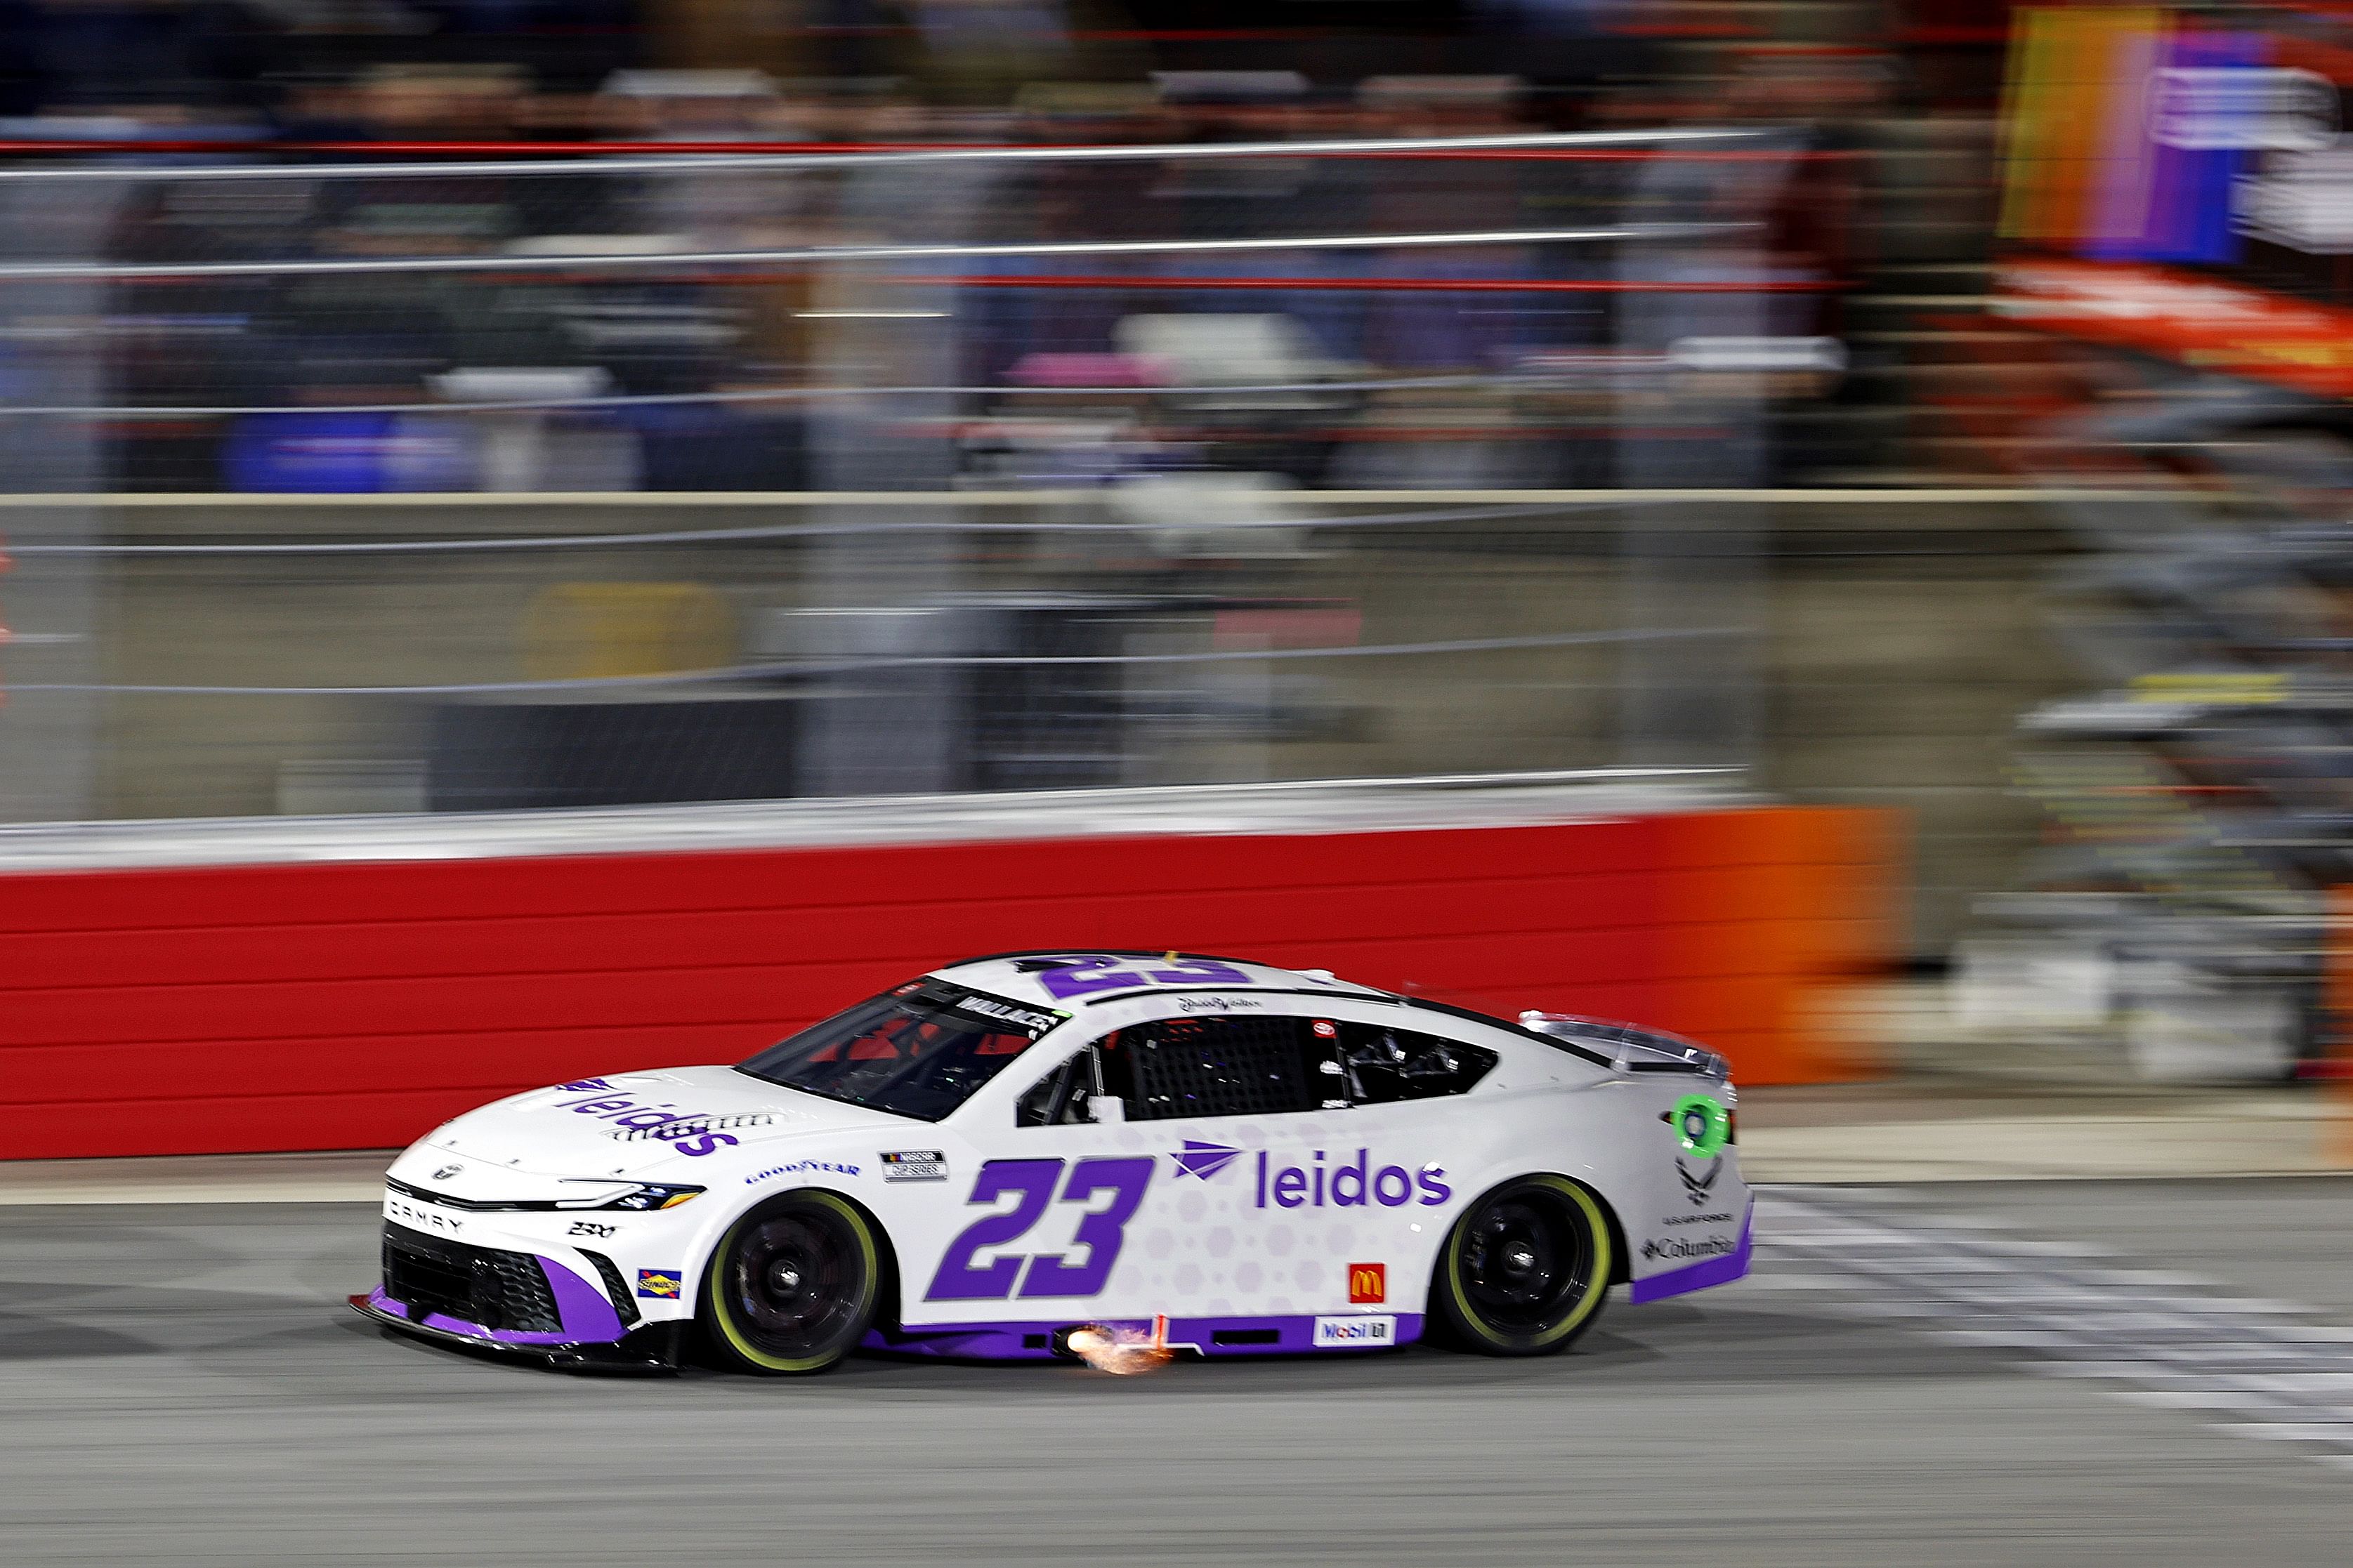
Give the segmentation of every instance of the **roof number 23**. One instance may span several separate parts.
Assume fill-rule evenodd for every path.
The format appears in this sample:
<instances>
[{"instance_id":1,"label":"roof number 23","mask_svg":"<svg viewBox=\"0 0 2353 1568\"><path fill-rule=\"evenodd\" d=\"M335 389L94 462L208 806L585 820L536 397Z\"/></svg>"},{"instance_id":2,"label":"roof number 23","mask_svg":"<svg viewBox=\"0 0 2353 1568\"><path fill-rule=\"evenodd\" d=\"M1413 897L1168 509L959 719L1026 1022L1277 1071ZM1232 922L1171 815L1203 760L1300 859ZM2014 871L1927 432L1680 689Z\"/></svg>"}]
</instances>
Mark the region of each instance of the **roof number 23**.
<instances>
[{"instance_id":1,"label":"roof number 23","mask_svg":"<svg viewBox=\"0 0 2353 1568\"><path fill-rule=\"evenodd\" d=\"M1219 985L1249 984L1250 976L1233 966L1205 959L1132 960L1109 957L1087 957L1067 967L1044 970L1038 977L1047 991L1060 1000L1104 991L1190 984Z\"/></svg>"}]
</instances>

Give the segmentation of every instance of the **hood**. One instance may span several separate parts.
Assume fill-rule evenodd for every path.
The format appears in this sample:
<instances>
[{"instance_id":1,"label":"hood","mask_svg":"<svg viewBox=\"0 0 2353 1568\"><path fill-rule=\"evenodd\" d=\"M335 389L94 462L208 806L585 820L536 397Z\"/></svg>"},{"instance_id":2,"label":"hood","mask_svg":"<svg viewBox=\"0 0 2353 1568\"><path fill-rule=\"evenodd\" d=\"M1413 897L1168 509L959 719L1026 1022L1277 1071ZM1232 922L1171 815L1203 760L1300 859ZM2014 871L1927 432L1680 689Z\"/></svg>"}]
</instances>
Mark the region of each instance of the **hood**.
<instances>
[{"instance_id":1,"label":"hood","mask_svg":"<svg viewBox=\"0 0 2353 1568\"><path fill-rule=\"evenodd\" d=\"M916 1122L786 1089L723 1066L676 1068L586 1079L513 1096L460 1116L427 1135L426 1145L522 1174L640 1177L658 1168L672 1172L698 1167L711 1156L785 1138L895 1128L902 1136Z\"/></svg>"}]
</instances>

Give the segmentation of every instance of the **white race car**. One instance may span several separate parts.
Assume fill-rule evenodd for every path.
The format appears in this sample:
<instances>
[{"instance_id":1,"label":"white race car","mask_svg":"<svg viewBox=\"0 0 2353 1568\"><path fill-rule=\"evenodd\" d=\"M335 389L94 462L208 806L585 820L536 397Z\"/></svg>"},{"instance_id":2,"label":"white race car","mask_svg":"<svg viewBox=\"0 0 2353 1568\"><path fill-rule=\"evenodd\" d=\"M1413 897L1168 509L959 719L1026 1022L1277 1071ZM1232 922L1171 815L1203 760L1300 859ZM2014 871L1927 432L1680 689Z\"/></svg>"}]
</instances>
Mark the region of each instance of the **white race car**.
<instances>
[{"instance_id":1,"label":"white race car","mask_svg":"<svg viewBox=\"0 0 2353 1568\"><path fill-rule=\"evenodd\" d=\"M999 954L956 963L865 1001L734 1066L693 1067L582 1079L509 1098L449 1121L405 1152L386 1174L380 1285L352 1305L408 1334L536 1356L559 1365L671 1368L698 1348L752 1373L813 1373L861 1348L956 1357L1044 1360L1112 1342L1213 1355L1385 1350L1432 1335L1471 1351L1517 1356L1558 1351L1592 1324L1613 1282L1645 1301L1737 1279L1749 1267L1751 1197L1738 1170L1728 1068L1721 1057L1658 1031L1530 1012L1516 1023L1303 972L1192 954L1087 952Z\"/></svg>"}]
</instances>

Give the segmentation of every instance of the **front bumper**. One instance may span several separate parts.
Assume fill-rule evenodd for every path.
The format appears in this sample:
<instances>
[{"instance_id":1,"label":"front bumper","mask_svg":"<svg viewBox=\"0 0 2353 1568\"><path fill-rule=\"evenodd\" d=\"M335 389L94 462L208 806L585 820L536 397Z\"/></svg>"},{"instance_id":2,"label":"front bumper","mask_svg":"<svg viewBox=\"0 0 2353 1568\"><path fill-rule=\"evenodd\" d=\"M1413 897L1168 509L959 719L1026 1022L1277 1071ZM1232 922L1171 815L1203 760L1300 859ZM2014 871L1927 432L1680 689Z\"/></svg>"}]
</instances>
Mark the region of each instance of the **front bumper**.
<instances>
[{"instance_id":1,"label":"front bumper","mask_svg":"<svg viewBox=\"0 0 2353 1568\"><path fill-rule=\"evenodd\" d=\"M617 1266L600 1254L580 1254L602 1282L544 1253L466 1242L417 1230L387 1218L382 1231L382 1274L377 1289L351 1301L364 1315L419 1336L568 1365L676 1364L681 1321L674 1317L646 1324Z\"/></svg>"},{"instance_id":2,"label":"front bumper","mask_svg":"<svg viewBox=\"0 0 2353 1568\"><path fill-rule=\"evenodd\" d=\"M348 1298L349 1305L362 1316L394 1330L430 1342L536 1361L559 1369L675 1373L681 1363L685 1321L674 1320L642 1325L614 1341L571 1341L558 1335L521 1334L488 1329L435 1313L422 1313L388 1297L379 1289Z\"/></svg>"}]
</instances>

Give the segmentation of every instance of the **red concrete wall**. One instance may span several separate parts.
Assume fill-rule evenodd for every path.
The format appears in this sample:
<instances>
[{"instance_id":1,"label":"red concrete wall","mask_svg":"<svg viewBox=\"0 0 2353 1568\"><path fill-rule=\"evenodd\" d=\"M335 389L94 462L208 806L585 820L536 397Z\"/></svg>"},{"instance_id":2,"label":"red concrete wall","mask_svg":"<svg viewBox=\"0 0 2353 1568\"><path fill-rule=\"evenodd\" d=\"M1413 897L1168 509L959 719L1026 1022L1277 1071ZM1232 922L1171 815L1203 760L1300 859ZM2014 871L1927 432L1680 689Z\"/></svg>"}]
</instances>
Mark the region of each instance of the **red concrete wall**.
<instances>
[{"instance_id":1,"label":"red concrete wall","mask_svg":"<svg viewBox=\"0 0 2353 1568\"><path fill-rule=\"evenodd\" d=\"M1865 812L1775 808L1541 826L1319 835L1127 838L0 875L0 1158L385 1147L403 1144L458 1110L526 1086L632 1068L734 1059L869 993L961 955L1029 947L1181 948L1333 969L1346 977L1507 1014L1530 1005L1630 1018L1685 1032L1731 1054L1745 1082L1813 1081L1854 1070L1814 1020L1822 990L1885 961L1891 835L1885 819Z\"/></svg>"}]
</instances>

